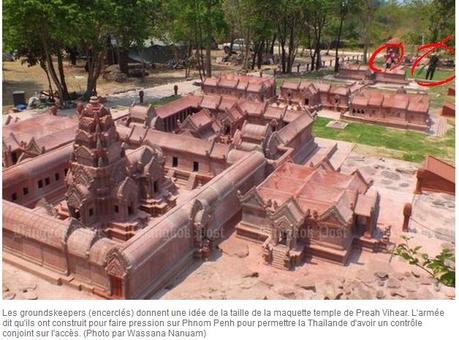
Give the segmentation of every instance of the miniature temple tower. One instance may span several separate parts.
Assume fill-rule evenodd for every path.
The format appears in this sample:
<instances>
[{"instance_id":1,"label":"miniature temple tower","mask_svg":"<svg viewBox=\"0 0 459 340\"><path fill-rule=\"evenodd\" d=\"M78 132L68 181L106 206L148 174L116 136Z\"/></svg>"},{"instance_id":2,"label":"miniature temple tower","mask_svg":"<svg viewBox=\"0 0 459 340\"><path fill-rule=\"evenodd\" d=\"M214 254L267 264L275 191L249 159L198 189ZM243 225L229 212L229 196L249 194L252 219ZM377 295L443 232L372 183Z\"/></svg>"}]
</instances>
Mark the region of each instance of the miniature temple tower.
<instances>
[{"instance_id":1,"label":"miniature temple tower","mask_svg":"<svg viewBox=\"0 0 459 340\"><path fill-rule=\"evenodd\" d=\"M100 230L108 237L126 240L133 236L138 229L146 225L149 217L163 214L175 205L176 199L176 189L174 184L164 173L164 159L161 149L155 145L142 145L138 148L125 153L109 109L105 108L96 97L92 97L86 107L79 107L77 111L79 115L79 123L75 139L70 168L66 178L66 210L62 217L70 216L80 220L83 225Z\"/></svg>"},{"instance_id":2,"label":"miniature temple tower","mask_svg":"<svg viewBox=\"0 0 459 340\"><path fill-rule=\"evenodd\" d=\"M92 97L87 106L79 111L79 124L76 134L70 168L66 179L67 189L66 196L69 215L80 220L84 224L89 226L105 228L112 222L124 222L132 218L137 213L139 189L136 182L126 174L126 158L109 109L105 108L99 101L97 97Z\"/></svg>"}]
</instances>

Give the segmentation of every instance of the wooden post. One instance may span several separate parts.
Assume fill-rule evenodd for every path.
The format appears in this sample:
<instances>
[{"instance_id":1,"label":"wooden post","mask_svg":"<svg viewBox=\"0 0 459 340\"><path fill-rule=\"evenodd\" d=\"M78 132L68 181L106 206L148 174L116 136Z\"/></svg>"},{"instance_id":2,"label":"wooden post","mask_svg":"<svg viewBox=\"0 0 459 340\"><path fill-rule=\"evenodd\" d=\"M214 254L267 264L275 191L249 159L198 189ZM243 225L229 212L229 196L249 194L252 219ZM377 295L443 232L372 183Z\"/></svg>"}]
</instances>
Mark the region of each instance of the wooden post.
<instances>
[{"instance_id":1,"label":"wooden post","mask_svg":"<svg viewBox=\"0 0 459 340\"><path fill-rule=\"evenodd\" d=\"M407 232L408 230L409 221L411 216L412 211L412 207L410 203L406 203L404 206L403 212L404 218L402 229L403 232Z\"/></svg>"},{"instance_id":2,"label":"wooden post","mask_svg":"<svg viewBox=\"0 0 459 340\"><path fill-rule=\"evenodd\" d=\"M139 98L140 104L143 104L144 100L144 92L145 91L141 90L139 92Z\"/></svg>"}]
</instances>

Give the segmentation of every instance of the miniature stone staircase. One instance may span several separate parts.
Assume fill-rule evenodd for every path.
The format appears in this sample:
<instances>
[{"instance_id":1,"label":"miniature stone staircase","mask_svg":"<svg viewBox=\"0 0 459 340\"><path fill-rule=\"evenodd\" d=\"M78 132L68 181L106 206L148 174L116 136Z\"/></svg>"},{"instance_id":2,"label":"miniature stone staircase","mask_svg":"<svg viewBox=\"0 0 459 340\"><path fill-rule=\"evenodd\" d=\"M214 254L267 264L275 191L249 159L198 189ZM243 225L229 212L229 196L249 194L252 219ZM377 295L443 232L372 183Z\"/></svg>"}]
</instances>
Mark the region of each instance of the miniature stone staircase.
<instances>
[{"instance_id":1,"label":"miniature stone staircase","mask_svg":"<svg viewBox=\"0 0 459 340\"><path fill-rule=\"evenodd\" d=\"M176 185L183 188L184 187L186 188L188 185L188 176L184 174L178 173L180 172L175 172L175 174L176 182L175 180Z\"/></svg>"},{"instance_id":2,"label":"miniature stone staircase","mask_svg":"<svg viewBox=\"0 0 459 340\"><path fill-rule=\"evenodd\" d=\"M438 120L438 125L437 130L435 135L439 137L443 137L446 133L448 129L448 123L446 118L440 117Z\"/></svg>"},{"instance_id":3,"label":"miniature stone staircase","mask_svg":"<svg viewBox=\"0 0 459 340\"><path fill-rule=\"evenodd\" d=\"M194 173L190 175L186 185L186 189L191 190L195 188L197 184L197 177L196 173Z\"/></svg>"},{"instance_id":4,"label":"miniature stone staircase","mask_svg":"<svg viewBox=\"0 0 459 340\"><path fill-rule=\"evenodd\" d=\"M276 268L278 269L287 270L289 269L286 263L288 263L289 258L288 257L288 249L286 246L282 245L277 245L272 248L272 260L271 265Z\"/></svg>"}]
</instances>

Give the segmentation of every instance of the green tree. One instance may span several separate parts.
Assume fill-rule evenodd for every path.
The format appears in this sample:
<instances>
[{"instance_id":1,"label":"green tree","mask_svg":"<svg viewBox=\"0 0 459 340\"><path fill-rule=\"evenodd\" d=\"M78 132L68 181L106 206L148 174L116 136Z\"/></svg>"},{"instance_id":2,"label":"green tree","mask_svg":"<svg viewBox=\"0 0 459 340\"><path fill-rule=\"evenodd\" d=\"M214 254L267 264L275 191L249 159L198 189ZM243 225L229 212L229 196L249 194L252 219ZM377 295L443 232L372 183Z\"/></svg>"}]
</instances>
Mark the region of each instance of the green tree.
<instances>
[{"instance_id":1,"label":"green tree","mask_svg":"<svg viewBox=\"0 0 459 340\"><path fill-rule=\"evenodd\" d=\"M222 7L224 15L225 20L228 26L230 46L229 52L231 53L232 51L234 40L241 37L242 33L241 13L240 2L239 0L223 0Z\"/></svg>"},{"instance_id":2,"label":"green tree","mask_svg":"<svg viewBox=\"0 0 459 340\"><path fill-rule=\"evenodd\" d=\"M455 0L433 0L430 6L429 11L430 13L429 28L431 35L430 37L432 42L436 42L444 38L449 35L453 35L455 31Z\"/></svg>"},{"instance_id":3,"label":"green tree","mask_svg":"<svg viewBox=\"0 0 459 340\"><path fill-rule=\"evenodd\" d=\"M26 0L22 1L6 0L3 5L4 46L9 49L17 50L20 56L25 57L29 64L39 63L52 81L56 87L61 103L69 99L63 64L64 49L77 48L87 59L87 81L84 99L88 99L95 92L97 81L103 67L104 56L107 46L107 40L114 35L122 48L127 49L133 44L140 46L150 34L155 24L155 8L159 0ZM57 69L52 62L57 59Z\"/></svg>"},{"instance_id":4,"label":"green tree","mask_svg":"<svg viewBox=\"0 0 459 340\"><path fill-rule=\"evenodd\" d=\"M24 57L26 62L30 65L34 65L38 63L46 73L48 79L52 80L58 93L61 104L68 100L69 96L64 73L63 62L63 52L66 47L71 45L75 36L74 31L77 28L71 20L74 13L75 6L58 0L51 0L47 1L39 0L28 0L19 2L12 0L4 0L3 7L4 47L11 50L17 50L19 57ZM53 62L53 56L57 57L57 70ZM51 82L49 81L51 91Z\"/></svg>"},{"instance_id":5,"label":"green tree","mask_svg":"<svg viewBox=\"0 0 459 340\"><path fill-rule=\"evenodd\" d=\"M171 0L163 5L162 9L164 18L161 24L161 31L164 38L169 39L175 42L183 41L188 42L190 51L195 48L196 60L201 79L205 76L211 76L212 69L211 56L211 50L213 39L217 36L223 35L227 30L227 25L224 19L224 14L221 0ZM205 57L202 51L205 49Z\"/></svg>"},{"instance_id":6,"label":"green tree","mask_svg":"<svg viewBox=\"0 0 459 340\"><path fill-rule=\"evenodd\" d=\"M315 69L318 70L322 67L321 54L320 56L321 46L322 40L326 26L332 14L333 10L333 6L337 4L332 0L309 0L304 4L307 6L306 17L306 21L312 34L313 42L313 47L314 51L311 57L312 61L311 70Z\"/></svg>"},{"instance_id":7,"label":"green tree","mask_svg":"<svg viewBox=\"0 0 459 340\"><path fill-rule=\"evenodd\" d=\"M276 1L271 0L267 0L261 3L259 1L251 0L239 0L239 17L241 21L241 31L243 32L245 40L244 67L249 67L250 46L253 46L253 52L251 64L252 70L255 66L256 63L259 69L262 63L263 52L268 48L269 42L275 33L274 16L276 12Z\"/></svg>"},{"instance_id":8,"label":"green tree","mask_svg":"<svg viewBox=\"0 0 459 340\"><path fill-rule=\"evenodd\" d=\"M369 47L371 43L374 39L376 31L376 26L374 21L376 10L380 4L378 0L361 0L360 12L361 18L360 17L361 27L361 39L363 47L363 63L366 64L368 63L368 53Z\"/></svg>"},{"instance_id":9,"label":"green tree","mask_svg":"<svg viewBox=\"0 0 459 340\"><path fill-rule=\"evenodd\" d=\"M351 0L343 0L339 2L339 4L337 13L338 15L338 19L339 23L336 36L335 57L335 62L334 71L338 73L339 67L339 58L338 54L339 52L339 48L341 41L342 34L344 21L346 16L351 8L352 2Z\"/></svg>"},{"instance_id":10,"label":"green tree","mask_svg":"<svg viewBox=\"0 0 459 340\"><path fill-rule=\"evenodd\" d=\"M151 37L155 32L155 26L158 20L158 13L157 9L160 4L160 0L112 0L111 22L113 26L110 31L111 35L116 39L119 57L118 60L121 73L128 74L128 56L129 48L133 47L142 48L145 40Z\"/></svg>"}]
</instances>

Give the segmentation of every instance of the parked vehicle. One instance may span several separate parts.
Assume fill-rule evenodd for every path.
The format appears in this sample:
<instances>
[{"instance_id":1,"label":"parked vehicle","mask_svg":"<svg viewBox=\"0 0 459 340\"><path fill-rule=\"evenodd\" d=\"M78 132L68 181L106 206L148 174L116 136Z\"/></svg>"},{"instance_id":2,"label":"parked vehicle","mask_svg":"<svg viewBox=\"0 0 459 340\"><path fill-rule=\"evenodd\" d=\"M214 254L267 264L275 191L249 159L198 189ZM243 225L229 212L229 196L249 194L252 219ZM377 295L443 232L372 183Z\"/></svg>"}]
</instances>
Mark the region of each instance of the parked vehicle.
<instances>
[{"instance_id":1,"label":"parked vehicle","mask_svg":"<svg viewBox=\"0 0 459 340\"><path fill-rule=\"evenodd\" d=\"M245 51L246 46L245 41L243 38L238 38L233 41L232 50L234 51L238 51L242 52ZM223 48L225 52L225 53L229 53L231 45L231 43L229 42L223 44ZM250 47L250 50L252 50L252 47Z\"/></svg>"}]
</instances>

